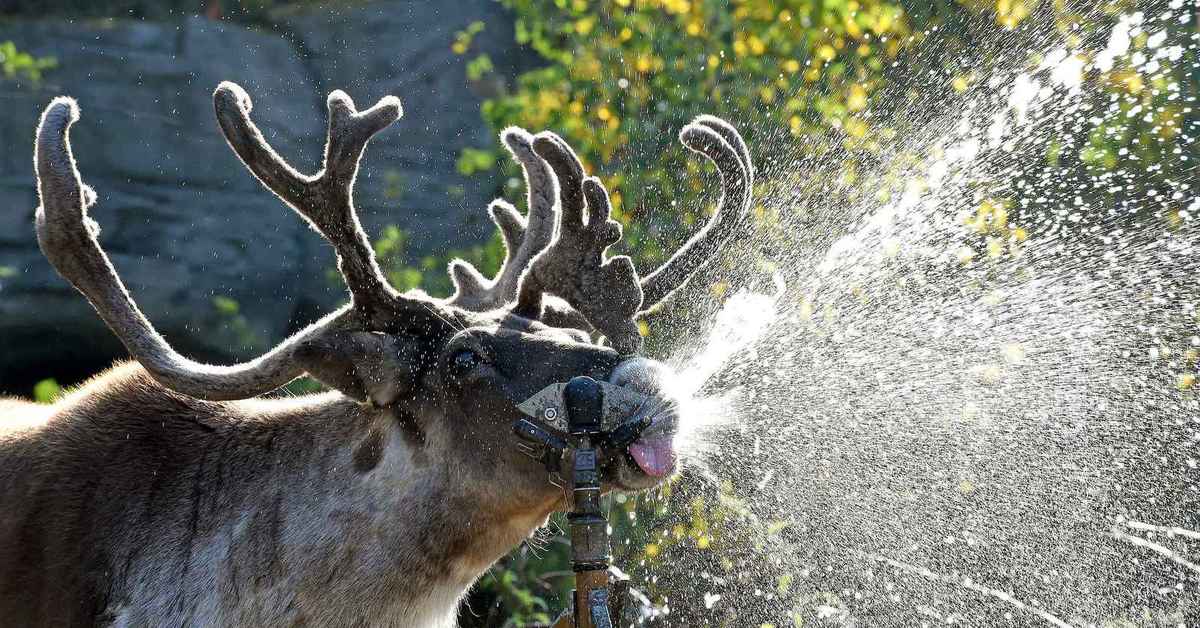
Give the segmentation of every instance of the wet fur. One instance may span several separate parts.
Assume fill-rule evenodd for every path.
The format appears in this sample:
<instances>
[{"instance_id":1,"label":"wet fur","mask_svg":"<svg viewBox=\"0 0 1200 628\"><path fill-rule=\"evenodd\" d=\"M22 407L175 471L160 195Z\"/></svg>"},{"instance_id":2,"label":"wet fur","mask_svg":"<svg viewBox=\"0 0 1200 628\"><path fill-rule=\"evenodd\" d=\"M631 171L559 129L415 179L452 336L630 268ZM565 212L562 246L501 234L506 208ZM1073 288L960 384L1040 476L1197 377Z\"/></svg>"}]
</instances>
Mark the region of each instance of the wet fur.
<instances>
[{"instance_id":1,"label":"wet fur","mask_svg":"<svg viewBox=\"0 0 1200 628\"><path fill-rule=\"evenodd\" d=\"M208 403L165 390L135 363L120 366L92 380L52 408L8 400L0 402L0 567L0 615L7 625L242 625L246 626L313 625L403 626L452 625L458 600L482 571L544 523L558 496L546 491L498 490L484 479L491 472L454 441L462 438L434 422L422 438L449 460L434 461L418 449L411 425L422 418L360 404L335 393L290 399Z\"/></svg>"}]
</instances>

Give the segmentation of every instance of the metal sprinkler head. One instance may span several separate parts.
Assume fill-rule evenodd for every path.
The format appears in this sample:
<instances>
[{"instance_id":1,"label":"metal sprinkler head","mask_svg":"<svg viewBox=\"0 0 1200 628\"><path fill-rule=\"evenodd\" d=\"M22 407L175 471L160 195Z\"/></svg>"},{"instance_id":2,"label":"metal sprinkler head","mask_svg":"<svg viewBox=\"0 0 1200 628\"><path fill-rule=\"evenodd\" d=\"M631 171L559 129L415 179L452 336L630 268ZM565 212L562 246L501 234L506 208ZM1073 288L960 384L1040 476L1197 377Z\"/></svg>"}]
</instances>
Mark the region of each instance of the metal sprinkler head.
<instances>
[{"instance_id":1,"label":"metal sprinkler head","mask_svg":"<svg viewBox=\"0 0 1200 628\"><path fill-rule=\"evenodd\" d=\"M651 419L646 417L620 422L619 417L628 416L630 410L644 401L640 394L581 375L567 382L552 385L518 406L531 418L517 420L513 427L524 452L545 464L548 472L561 478L563 463L571 460L572 509L568 514L571 544L571 559L576 582L572 608L565 611L554 624L555 628L611 628L613 616L620 616L626 585L617 582L620 592L615 592L609 576L611 558L607 520L601 508L600 460L608 453L625 450L650 425ZM565 433L565 437L556 436L555 431Z\"/></svg>"}]
</instances>

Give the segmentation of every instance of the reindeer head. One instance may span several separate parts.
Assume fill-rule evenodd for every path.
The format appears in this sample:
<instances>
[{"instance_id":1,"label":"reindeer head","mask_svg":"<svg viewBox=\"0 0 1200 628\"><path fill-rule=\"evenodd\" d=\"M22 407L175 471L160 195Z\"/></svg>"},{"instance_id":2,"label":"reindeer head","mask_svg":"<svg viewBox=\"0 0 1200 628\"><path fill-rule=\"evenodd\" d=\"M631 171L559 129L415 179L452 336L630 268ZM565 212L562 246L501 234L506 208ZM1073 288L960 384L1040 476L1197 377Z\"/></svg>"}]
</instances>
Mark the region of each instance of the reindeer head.
<instances>
[{"instance_id":1,"label":"reindeer head","mask_svg":"<svg viewBox=\"0 0 1200 628\"><path fill-rule=\"evenodd\" d=\"M329 121L323 168L311 177L297 172L271 148L250 118L251 100L239 86L223 82L214 93L217 120L231 147L259 181L311 224L336 249L339 269L349 289L351 301L256 359L229 367L194 362L174 351L139 310L97 241L98 227L86 214L96 195L82 183L69 145L68 130L80 114L73 100L58 97L44 112L38 131L35 160L41 201L37 214L38 241L49 260L89 301L149 374L167 389L203 400L239 400L267 393L306 373L364 406L393 413L428 458L449 459L464 473L474 473L505 490L534 493L547 487L545 469L519 452L510 426L521 416L517 404L551 384L582 375L633 388L659 401L667 401L662 388L663 366L637 355L642 346L636 319L675 290L713 255L748 210L752 170L747 147L734 129L719 119L701 116L679 135L685 145L714 161L726 189L714 218L663 266L641 279L628 256L605 258L605 250L621 238L621 226L610 218L609 196L597 178L586 176L577 155L556 134L507 129L501 139L523 168L528 189L528 219L500 200L489 209L508 249L502 269L489 281L462 260L450 264L457 293L445 300L417 292L398 294L381 272L354 209L352 190L361 156L369 139L401 116L400 102L391 96L361 113L340 90L328 97ZM670 412L661 412L647 434L606 464L608 485L630 490L652 486L674 470Z\"/></svg>"}]
</instances>

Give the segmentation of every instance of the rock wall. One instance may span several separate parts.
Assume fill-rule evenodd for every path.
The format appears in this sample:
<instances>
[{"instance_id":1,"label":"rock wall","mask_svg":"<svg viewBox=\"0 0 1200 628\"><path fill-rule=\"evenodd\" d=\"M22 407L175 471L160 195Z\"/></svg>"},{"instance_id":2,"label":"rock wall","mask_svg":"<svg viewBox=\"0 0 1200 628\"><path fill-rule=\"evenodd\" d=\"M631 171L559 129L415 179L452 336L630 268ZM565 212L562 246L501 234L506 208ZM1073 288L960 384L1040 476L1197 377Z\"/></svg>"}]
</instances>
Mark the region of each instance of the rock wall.
<instances>
[{"instance_id":1,"label":"rock wall","mask_svg":"<svg viewBox=\"0 0 1200 628\"><path fill-rule=\"evenodd\" d=\"M32 167L32 138L38 114L53 95L68 94L79 100L83 116L73 129L73 146L86 182L96 188L100 201L91 211L102 227L101 242L146 314L179 349L203 359L222 361L249 356L320 315L343 298L343 288L330 272L334 260L322 241L252 178L227 147L212 115L211 91L222 80L238 81L254 98L254 118L276 148L301 170L316 171L324 138L324 96L335 87L346 90L362 107L389 93L402 98L405 118L371 142L362 165L356 199L369 232L391 223L409 229L416 253L480 240L488 234L484 208L496 189L487 179L465 180L455 172L455 160L462 147L492 141L477 112L482 98L467 83L463 59L450 51L454 33L477 19L487 24L475 47L491 55L502 75L514 76L531 58L513 44L511 19L491 0L451 3L371 2L345 9L319 8L279 15L273 29L254 30L193 16L174 22L0 22L0 37L37 56L55 56L60 63L38 87L0 79L0 392L27 394L31 383L49 375L69 382L99 370L125 353L80 295L56 274L37 249L32 222L36 199Z\"/></svg>"}]
</instances>

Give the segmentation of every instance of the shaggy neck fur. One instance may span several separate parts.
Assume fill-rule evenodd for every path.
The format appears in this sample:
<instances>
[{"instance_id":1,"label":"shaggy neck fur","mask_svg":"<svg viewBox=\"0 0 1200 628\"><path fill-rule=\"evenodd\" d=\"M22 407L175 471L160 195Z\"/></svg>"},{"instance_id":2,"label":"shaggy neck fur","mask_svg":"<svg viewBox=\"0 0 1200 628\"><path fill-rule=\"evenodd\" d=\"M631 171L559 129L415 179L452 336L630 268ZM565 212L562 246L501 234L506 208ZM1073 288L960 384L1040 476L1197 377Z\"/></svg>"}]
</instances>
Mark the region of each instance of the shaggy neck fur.
<instances>
[{"instance_id":1,"label":"shaggy neck fur","mask_svg":"<svg viewBox=\"0 0 1200 628\"><path fill-rule=\"evenodd\" d=\"M458 600L483 571L542 524L559 500L552 491L517 488L501 497L478 489L487 468L452 455L454 434L422 431L412 413L364 407L336 394L289 399L219 403L199 401L163 390L135 364L115 368L64 400L44 424L13 420L9 434L0 423L0 493L13 499L0 508L0 564L16 567L0 574L0 616L16 625L275 625L453 626Z\"/></svg>"}]
</instances>

